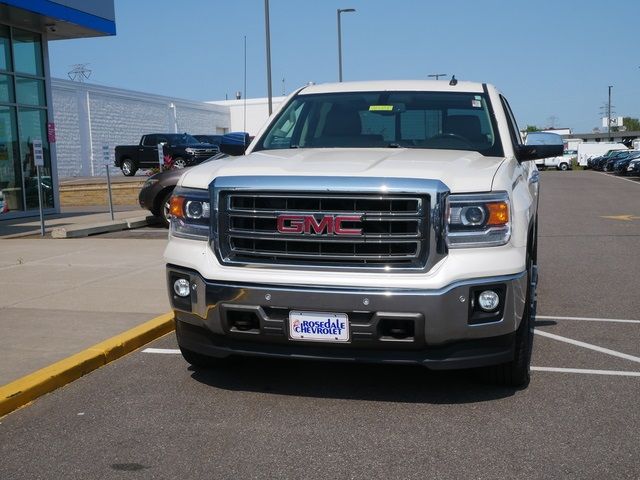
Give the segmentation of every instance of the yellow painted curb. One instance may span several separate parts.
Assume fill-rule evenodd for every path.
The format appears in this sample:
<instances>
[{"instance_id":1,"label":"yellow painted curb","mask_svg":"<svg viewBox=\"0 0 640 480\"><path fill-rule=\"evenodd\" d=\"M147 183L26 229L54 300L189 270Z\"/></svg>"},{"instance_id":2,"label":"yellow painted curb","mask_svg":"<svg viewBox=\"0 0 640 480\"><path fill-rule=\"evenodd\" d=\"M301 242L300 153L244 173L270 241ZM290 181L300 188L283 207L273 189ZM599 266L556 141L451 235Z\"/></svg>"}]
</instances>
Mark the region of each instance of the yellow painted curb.
<instances>
[{"instance_id":1,"label":"yellow painted curb","mask_svg":"<svg viewBox=\"0 0 640 480\"><path fill-rule=\"evenodd\" d=\"M5 415L43 395L77 379L84 375L125 355L174 329L174 313L167 313L151 320L78 353L23 377L8 384L0 387L0 417Z\"/></svg>"}]
</instances>

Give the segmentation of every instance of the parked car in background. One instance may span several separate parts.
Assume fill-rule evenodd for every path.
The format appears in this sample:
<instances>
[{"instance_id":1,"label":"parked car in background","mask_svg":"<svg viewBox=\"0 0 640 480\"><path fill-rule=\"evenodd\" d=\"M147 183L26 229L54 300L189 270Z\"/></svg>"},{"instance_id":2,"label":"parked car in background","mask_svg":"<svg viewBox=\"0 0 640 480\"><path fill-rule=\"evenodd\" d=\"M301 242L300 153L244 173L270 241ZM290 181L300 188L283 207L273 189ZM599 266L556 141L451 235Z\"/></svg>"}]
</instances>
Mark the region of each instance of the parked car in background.
<instances>
[{"instance_id":1,"label":"parked car in background","mask_svg":"<svg viewBox=\"0 0 640 480\"><path fill-rule=\"evenodd\" d=\"M627 157L620 159L614 162L612 170L615 174L620 175L625 175L627 167L632 160L640 158L640 151L631 151Z\"/></svg>"},{"instance_id":2,"label":"parked car in background","mask_svg":"<svg viewBox=\"0 0 640 480\"><path fill-rule=\"evenodd\" d=\"M115 146L115 166L120 168L125 176L133 176L138 169L159 167L158 145L163 143L164 164L178 169L197 164L218 153L220 149L216 146L200 142L192 136L186 133L180 134L168 134L153 134L143 135L138 145Z\"/></svg>"},{"instance_id":3,"label":"parked car in background","mask_svg":"<svg viewBox=\"0 0 640 480\"><path fill-rule=\"evenodd\" d=\"M253 139L247 132L231 132L223 135L194 135L198 140L207 143L217 145L222 153L227 153L228 155L237 156L242 155Z\"/></svg>"},{"instance_id":4,"label":"parked car in background","mask_svg":"<svg viewBox=\"0 0 640 480\"><path fill-rule=\"evenodd\" d=\"M623 158L628 154L629 150L625 150L623 151L610 151L596 160L594 160L592 168L599 171L603 171L607 163L611 160L615 160Z\"/></svg>"},{"instance_id":5,"label":"parked car in background","mask_svg":"<svg viewBox=\"0 0 640 480\"><path fill-rule=\"evenodd\" d=\"M625 174L627 175L634 176L640 176L640 158L631 161L627 167L626 170Z\"/></svg>"},{"instance_id":6,"label":"parked car in background","mask_svg":"<svg viewBox=\"0 0 640 480\"><path fill-rule=\"evenodd\" d=\"M572 163L576 160L577 156L577 150L569 150L564 152L563 156L558 156L539 160L535 161L536 165L539 170L544 170L548 168L555 168L558 170L564 171L572 169Z\"/></svg>"},{"instance_id":7,"label":"parked car in background","mask_svg":"<svg viewBox=\"0 0 640 480\"><path fill-rule=\"evenodd\" d=\"M577 157L578 165L583 166L587 166L588 159L592 157L603 156L617 150L628 150L627 146L621 143L599 142L585 142L578 144L577 149L578 152Z\"/></svg>"},{"instance_id":8,"label":"parked car in background","mask_svg":"<svg viewBox=\"0 0 640 480\"><path fill-rule=\"evenodd\" d=\"M606 161L601 163L602 171L607 172L613 172L615 169L615 165L618 161L625 160L634 154L635 151L629 150L619 154L613 155Z\"/></svg>"},{"instance_id":9,"label":"parked car in background","mask_svg":"<svg viewBox=\"0 0 640 480\"><path fill-rule=\"evenodd\" d=\"M169 211L169 200L174 189L183 173L190 167L184 169L172 169L158 173L148 178L143 185L139 194L139 203L141 207L148 210L154 215L159 218L164 225L168 227L170 218ZM228 157L227 154L219 153L202 162L203 163Z\"/></svg>"}]
</instances>

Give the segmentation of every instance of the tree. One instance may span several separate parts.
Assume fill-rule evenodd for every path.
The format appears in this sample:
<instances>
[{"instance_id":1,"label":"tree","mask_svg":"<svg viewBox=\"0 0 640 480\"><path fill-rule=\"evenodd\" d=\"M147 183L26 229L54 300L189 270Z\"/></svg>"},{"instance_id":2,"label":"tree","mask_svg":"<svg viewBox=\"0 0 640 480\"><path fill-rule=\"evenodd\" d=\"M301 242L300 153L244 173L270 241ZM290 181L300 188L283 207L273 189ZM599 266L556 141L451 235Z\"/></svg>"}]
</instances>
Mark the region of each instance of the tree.
<instances>
[{"instance_id":1,"label":"tree","mask_svg":"<svg viewBox=\"0 0 640 480\"><path fill-rule=\"evenodd\" d=\"M628 117L624 117L623 120L623 126L626 127L626 131L640 131L640 120L636 118Z\"/></svg>"},{"instance_id":2,"label":"tree","mask_svg":"<svg viewBox=\"0 0 640 480\"><path fill-rule=\"evenodd\" d=\"M539 130L541 129L534 125L527 125L525 129L526 132L534 132L541 131Z\"/></svg>"}]
</instances>

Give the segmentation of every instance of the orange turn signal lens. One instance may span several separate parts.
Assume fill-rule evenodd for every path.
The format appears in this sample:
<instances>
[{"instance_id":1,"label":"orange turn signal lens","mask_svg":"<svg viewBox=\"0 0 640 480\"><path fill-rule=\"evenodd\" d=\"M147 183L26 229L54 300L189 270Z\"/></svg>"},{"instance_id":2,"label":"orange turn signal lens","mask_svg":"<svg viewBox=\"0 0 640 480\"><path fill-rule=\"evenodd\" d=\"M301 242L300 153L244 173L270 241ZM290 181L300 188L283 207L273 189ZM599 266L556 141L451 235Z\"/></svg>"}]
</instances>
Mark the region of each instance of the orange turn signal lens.
<instances>
[{"instance_id":1,"label":"orange turn signal lens","mask_svg":"<svg viewBox=\"0 0 640 480\"><path fill-rule=\"evenodd\" d=\"M178 196L171 196L170 199L170 205L169 212L171 216L180 218L184 218L185 214L184 215L184 210L185 198Z\"/></svg>"},{"instance_id":2,"label":"orange turn signal lens","mask_svg":"<svg viewBox=\"0 0 640 480\"><path fill-rule=\"evenodd\" d=\"M491 226L504 225L509 222L509 210L507 202L493 202L486 204L489 214L487 225Z\"/></svg>"}]
</instances>

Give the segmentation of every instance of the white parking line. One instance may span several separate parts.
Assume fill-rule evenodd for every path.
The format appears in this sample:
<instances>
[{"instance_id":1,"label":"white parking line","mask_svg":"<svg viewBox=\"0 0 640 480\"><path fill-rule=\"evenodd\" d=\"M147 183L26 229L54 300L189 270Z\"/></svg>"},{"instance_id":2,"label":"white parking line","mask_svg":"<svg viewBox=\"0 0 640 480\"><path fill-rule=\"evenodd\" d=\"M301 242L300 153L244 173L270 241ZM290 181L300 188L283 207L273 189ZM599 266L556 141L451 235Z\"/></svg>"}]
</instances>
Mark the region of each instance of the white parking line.
<instances>
[{"instance_id":1,"label":"white parking line","mask_svg":"<svg viewBox=\"0 0 640 480\"><path fill-rule=\"evenodd\" d=\"M627 323L640 324L640 320L619 319L603 318L579 317L548 316L540 315L536 315L536 319L566 320L582 321L599 322Z\"/></svg>"},{"instance_id":2,"label":"white parking line","mask_svg":"<svg viewBox=\"0 0 640 480\"><path fill-rule=\"evenodd\" d=\"M620 352L601 347L569 338L557 335L536 329L533 332L538 335L585 348L628 360L640 363L640 357L630 355Z\"/></svg>"},{"instance_id":3,"label":"white parking line","mask_svg":"<svg viewBox=\"0 0 640 480\"><path fill-rule=\"evenodd\" d=\"M574 373L583 374L602 375L623 376L636 377L640 377L640 372L626 371L599 370L587 369L566 368L546 367L538 367L532 366L531 369L533 371L554 372L565 373Z\"/></svg>"},{"instance_id":4,"label":"white parking line","mask_svg":"<svg viewBox=\"0 0 640 480\"><path fill-rule=\"evenodd\" d=\"M604 172L597 172L600 174L610 178L614 178L616 179L623 180L636 184L640 184L640 182L636 181L633 180L629 178L625 178L621 176L611 175L608 174Z\"/></svg>"},{"instance_id":5,"label":"white parking line","mask_svg":"<svg viewBox=\"0 0 640 480\"><path fill-rule=\"evenodd\" d=\"M144 353L148 353L169 354L179 354L181 353L179 349L172 349L152 348L147 348L142 351Z\"/></svg>"}]
</instances>

